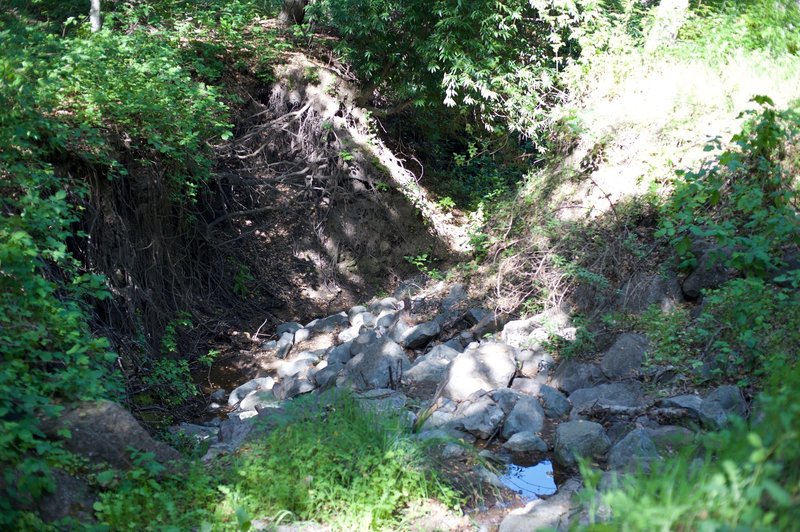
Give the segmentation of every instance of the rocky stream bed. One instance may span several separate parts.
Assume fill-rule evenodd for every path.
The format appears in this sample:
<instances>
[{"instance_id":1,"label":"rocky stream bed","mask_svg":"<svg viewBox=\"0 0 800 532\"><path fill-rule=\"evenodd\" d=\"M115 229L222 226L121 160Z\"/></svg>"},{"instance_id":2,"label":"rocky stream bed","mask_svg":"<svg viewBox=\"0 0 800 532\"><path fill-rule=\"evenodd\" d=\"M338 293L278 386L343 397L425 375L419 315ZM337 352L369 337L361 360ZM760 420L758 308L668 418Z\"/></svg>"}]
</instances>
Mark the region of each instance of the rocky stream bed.
<instances>
[{"instance_id":1,"label":"rocky stream bed","mask_svg":"<svg viewBox=\"0 0 800 532\"><path fill-rule=\"evenodd\" d=\"M473 476L494 490L494 495L471 510L485 517L474 520L488 529L498 526L503 532L548 527L566 528L571 520L584 518L572 498L582 485L576 468L578 456L591 458L609 478L637 468L646 468L693 441L697 431L720 429L731 414L746 415L746 402L735 386L720 386L703 397L691 393L657 398L644 376L660 369L643 367L649 339L639 334L621 333L609 348L591 360L565 360L557 363L544 347L553 335L571 339L576 332L565 309L555 308L529 318L502 323L491 311L472 305L463 286L441 284L421 294L407 286L388 297L307 323L282 323L269 341L254 340L236 356L249 358L250 380L228 392L221 388L213 392L208 414L214 417L201 424L183 424L173 429L209 441L205 461L236 450L249 441L262 437L286 403L303 394L323 394L347 388L367 407L402 414L420 439L442 438L437 452L454 467L466 459L465 444L475 446L494 468L471 466ZM667 290L649 290L644 296L669 305L680 294Z\"/></svg>"}]
</instances>

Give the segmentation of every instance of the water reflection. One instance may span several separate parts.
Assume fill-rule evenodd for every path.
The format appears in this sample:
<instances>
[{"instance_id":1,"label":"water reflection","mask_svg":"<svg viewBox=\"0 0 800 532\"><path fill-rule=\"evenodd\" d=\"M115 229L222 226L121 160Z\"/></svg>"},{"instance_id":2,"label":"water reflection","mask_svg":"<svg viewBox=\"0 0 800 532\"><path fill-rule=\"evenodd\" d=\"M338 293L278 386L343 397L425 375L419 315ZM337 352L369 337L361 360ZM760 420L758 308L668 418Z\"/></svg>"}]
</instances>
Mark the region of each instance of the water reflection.
<instances>
[{"instance_id":1,"label":"water reflection","mask_svg":"<svg viewBox=\"0 0 800 532\"><path fill-rule=\"evenodd\" d=\"M546 460L530 467L524 467L513 464L509 464L505 474L499 477L504 486L517 493L525 500L530 501L544 495L552 495L558 490L554 478L553 467L551 461Z\"/></svg>"}]
</instances>

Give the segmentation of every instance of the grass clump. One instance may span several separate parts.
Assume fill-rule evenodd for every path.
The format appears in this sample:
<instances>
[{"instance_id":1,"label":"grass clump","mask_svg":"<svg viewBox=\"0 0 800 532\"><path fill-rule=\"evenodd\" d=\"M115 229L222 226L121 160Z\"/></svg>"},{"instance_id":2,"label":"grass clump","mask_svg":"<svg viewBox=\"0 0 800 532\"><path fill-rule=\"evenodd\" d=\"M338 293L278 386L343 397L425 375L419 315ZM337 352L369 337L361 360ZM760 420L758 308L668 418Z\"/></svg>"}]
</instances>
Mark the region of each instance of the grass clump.
<instances>
[{"instance_id":1,"label":"grass clump","mask_svg":"<svg viewBox=\"0 0 800 532\"><path fill-rule=\"evenodd\" d=\"M103 494L98 513L100 521L114 529L143 530L156 529L165 525L181 528L204 526L216 530L247 530L254 518L271 522L293 520L325 523L342 530L386 529L398 523L400 510L413 503L433 498L450 507L458 505L459 495L426 466L426 453L422 443L414 439L400 417L363 408L351 395L338 392L330 395L299 398L291 403L278 426L262 439L254 442L228 463L225 470L206 470L196 465L177 476L163 476L160 467L141 463L139 467L121 478L113 477L114 489Z\"/></svg>"}]
</instances>

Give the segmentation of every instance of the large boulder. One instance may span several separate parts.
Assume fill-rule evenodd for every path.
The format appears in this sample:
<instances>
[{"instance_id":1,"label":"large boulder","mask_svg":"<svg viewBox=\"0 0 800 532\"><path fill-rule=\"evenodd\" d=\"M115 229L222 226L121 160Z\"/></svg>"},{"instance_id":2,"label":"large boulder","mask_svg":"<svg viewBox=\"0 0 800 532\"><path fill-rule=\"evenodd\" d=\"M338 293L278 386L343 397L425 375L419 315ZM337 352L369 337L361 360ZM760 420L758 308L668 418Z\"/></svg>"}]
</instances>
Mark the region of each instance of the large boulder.
<instances>
[{"instance_id":1,"label":"large boulder","mask_svg":"<svg viewBox=\"0 0 800 532\"><path fill-rule=\"evenodd\" d=\"M349 323L349 319L347 313L341 312L316 321L311 328L314 333L329 333L334 332L340 329L348 327Z\"/></svg>"},{"instance_id":2,"label":"large boulder","mask_svg":"<svg viewBox=\"0 0 800 532\"><path fill-rule=\"evenodd\" d=\"M614 343L602 357L601 368L604 374L611 379L621 379L631 377L635 377L639 372L644 361L644 357L649 344L647 337L639 334L625 333L619 336Z\"/></svg>"},{"instance_id":3,"label":"large boulder","mask_svg":"<svg viewBox=\"0 0 800 532\"><path fill-rule=\"evenodd\" d=\"M391 388L400 383L402 376L410 367L410 362L403 349L396 343L388 338L384 337L366 346L364 351L354 356L347 364L337 380L337 384L342 385L346 384L357 390L368 390L378 388Z\"/></svg>"},{"instance_id":4,"label":"large boulder","mask_svg":"<svg viewBox=\"0 0 800 532\"><path fill-rule=\"evenodd\" d=\"M733 277L735 272L728 269L722 264L723 260L731 256L732 252L731 248L721 248L709 247L700 251L696 267L693 272L689 274L683 282L682 287L684 294L692 299L700 296L702 290L710 288L716 288ZM702 248L706 244L698 245L696 242L695 248Z\"/></svg>"},{"instance_id":5,"label":"large boulder","mask_svg":"<svg viewBox=\"0 0 800 532\"><path fill-rule=\"evenodd\" d=\"M472 434L477 437L483 439L487 439L494 435L503 420L505 415L503 411L488 395L484 395L476 400L463 402L458 408L453 418L454 427Z\"/></svg>"},{"instance_id":6,"label":"large boulder","mask_svg":"<svg viewBox=\"0 0 800 532\"><path fill-rule=\"evenodd\" d=\"M235 408L246 396L255 391L262 390L267 391L271 390L275 383L274 379L271 377L261 377L249 381L234 389L231 393L228 399L228 405Z\"/></svg>"},{"instance_id":7,"label":"large boulder","mask_svg":"<svg viewBox=\"0 0 800 532\"><path fill-rule=\"evenodd\" d=\"M621 311L637 313L645 311L653 304L665 311L673 309L683 300L680 283L675 275L664 275L640 273L635 275L624 284L617 299L617 306Z\"/></svg>"},{"instance_id":8,"label":"large boulder","mask_svg":"<svg viewBox=\"0 0 800 532\"><path fill-rule=\"evenodd\" d=\"M435 322L428 322L412 326L407 325L404 321L399 320L391 331L391 338L400 345L406 348L413 349L424 346L440 333L441 329L439 324Z\"/></svg>"},{"instance_id":9,"label":"large boulder","mask_svg":"<svg viewBox=\"0 0 800 532\"><path fill-rule=\"evenodd\" d=\"M93 508L96 498L87 482L81 478L55 468L52 472L53 484L53 492L44 492L36 503L39 517L46 522L52 522L67 518L72 518L83 524L94 523L94 513ZM76 524L72 525L77 529L83 529ZM87 525L86 529L93 529Z\"/></svg>"},{"instance_id":10,"label":"large boulder","mask_svg":"<svg viewBox=\"0 0 800 532\"><path fill-rule=\"evenodd\" d=\"M554 388L542 384L540 394L545 414L547 417L556 419L565 417L569 414L571 406L570 401L560 392Z\"/></svg>"},{"instance_id":11,"label":"large boulder","mask_svg":"<svg viewBox=\"0 0 800 532\"><path fill-rule=\"evenodd\" d=\"M602 425L589 421L579 420L562 423L557 427L554 445L555 460L563 466L572 467L576 465L578 457L598 458L605 454L611 447L611 443Z\"/></svg>"},{"instance_id":12,"label":"large boulder","mask_svg":"<svg viewBox=\"0 0 800 532\"><path fill-rule=\"evenodd\" d=\"M708 428L715 430L726 426L732 416L745 417L747 409L746 404L738 387L729 385L719 387L710 393L702 402L699 413L700 420Z\"/></svg>"},{"instance_id":13,"label":"large boulder","mask_svg":"<svg viewBox=\"0 0 800 532\"><path fill-rule=\"evenodd\" d=\"M651 462L660 459L657 449L651 438L648 430L643 428L637 428L630 432L610 449L608 456L608 463L611 468L625 470L632 470L640 467L648 469Z\"/></svg>"},{"instance_id":14,"label":"large boulder","mask_svg":"<svg viewBox=\"0 0 800 532\"><path fill-rule=\"evenodd\" d=\"M126 469L133 467L129 449L153 454L156 461L163 462L180 459L180 454L169 446L152 438L131 414L117 403L105 400L80 402L64 411L59 417L44 424L42 430L50 437L57 437L61 430L68 430L72 437L63 441L66 449L87 459L90 463L105 462L115 468Z\"/></svg>"},{"instance_id":15,"label":"large boulder","mask_svg":"<svg viewBox=\"0 0 800 532\"><path fill-rule=\"evenodd\" d=\"M505 422L502 431L503 438L508 439L520 432L532 432L537 433L541 431L544 423L545 415L543 410L538 400L533 397L522 395L518 399Z\"/></svg>"},{"instance_id":16,"label":"large boulder","mask_svg":"<svg viewBox=\"0 0 800 532\"><path fill-rule=\"evenodd\" d=\"M485 343L459 354L451 363L447 372L446 382L443 388L442 396L458 401L466 399L473 393L480 390L489 391L508 386L516 371L514 349L507 345L499 343Z\"/></svg>"},{"instance_id":17,"label":"large boulder","mask_svg":"<svg viewBox=\"0 0 800 532\"><path fill-rule=\"evenodd\" d=\"M459 355L460 352L444 344L433 347L429 352L422 356L417 358L411 368L405 373L405 377L413 382L438 383L444 379L447 373L447 369L451 361Z\"/></svg>"},{"instance_id":18,"label":"large boulder","mask_svg":"<svg viewBox=\"0 0 800 532\"><path fill-rule=\"evenodd\" d=\"M583 388L587 388L606 380L600 368L594 364L582 363L570 359L561 363L554 373L552 380L552 385L567 393L571 393L575 390Z\"/></svg>"}]
</instances>

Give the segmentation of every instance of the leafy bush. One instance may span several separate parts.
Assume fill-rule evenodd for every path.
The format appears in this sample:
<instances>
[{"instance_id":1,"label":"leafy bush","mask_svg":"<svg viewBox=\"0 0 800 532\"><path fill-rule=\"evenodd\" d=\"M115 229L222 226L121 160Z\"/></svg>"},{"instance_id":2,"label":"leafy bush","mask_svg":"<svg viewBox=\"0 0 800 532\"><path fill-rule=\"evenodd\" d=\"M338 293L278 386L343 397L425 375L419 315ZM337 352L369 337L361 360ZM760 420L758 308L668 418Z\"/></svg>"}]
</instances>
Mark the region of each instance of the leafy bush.
<instances>
[{"instance_id":1,"label":"leafy bush","mask_svg":"<svg viewBox=\"0 0 800 532\"><path fill-rule=\"evenodd\" d=\"M695 172L679 172L674 191L667 205L659 235L669 237L686 266L693 264L692 241L697 238L712 238L721 246L733 250L729 257L722 259L726 266L735 268L746 274L763 276L783 265L783 253L788 247L800 245L800 220L795 207L800 199L800 190L796 179L797 161L790 157L792 144L800 131L800 115L794 110L776 111L769 98L761 96L754 99L763 107L760 112L746 112L751 117L744 129L732 139L737 149L727 150Z\"/></svg>"}]
</instances>

